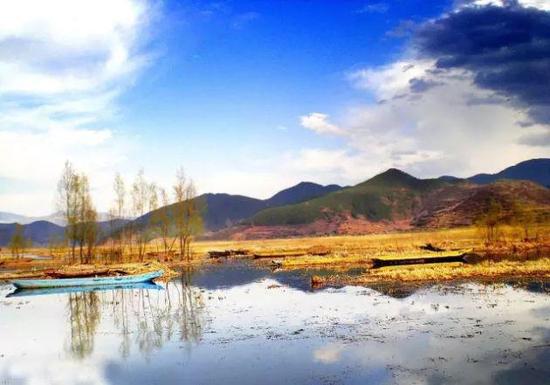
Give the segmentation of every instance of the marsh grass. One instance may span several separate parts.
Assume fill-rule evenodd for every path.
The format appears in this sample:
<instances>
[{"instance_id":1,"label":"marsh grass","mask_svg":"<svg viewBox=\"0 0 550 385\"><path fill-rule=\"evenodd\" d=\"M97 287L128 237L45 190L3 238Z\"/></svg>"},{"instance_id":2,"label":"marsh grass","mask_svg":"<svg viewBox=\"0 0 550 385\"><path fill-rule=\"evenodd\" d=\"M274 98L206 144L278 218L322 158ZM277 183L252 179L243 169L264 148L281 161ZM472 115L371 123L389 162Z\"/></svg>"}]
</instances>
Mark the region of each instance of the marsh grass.
<instances>
[{"instance_id":1,"label":"marsh grass","mask_svg":"<svg viewBox=\"0 0 550 385\"><path fill-rule=\"evenodd\" d=\"M487 261L477 265L452 264L414 265L377 269L356 279L367 281L372 280L443 280L471 276L486 276L516 273L520 275L547 274L550 269L550 225L540 226L532 232L535 236L529 240L523 239L523 229L510 226L500 228L498 241L487 243L482 233L475 227L363 235L359 236L335 236L256 240L198 241L193 243L192 258L188 261L182 261L176 256L163 256L159 251L159 241L153 241L147 245L145 261L158 261L171 266L185 267L218 262L208 257L208 251L245 250L250 254L282 255L287 257L276 259L282 269L326 268L338 270L354 267L369 267L373 258L408 258L459 254L465 251L471 251L483 255ZM0 262L24 270L64 265L67 260L64 250L30 249L26 253L41 255L52 255L52 260L13 260L10 254L5 252L0 257ZM445 250L441 252L424 251L420 248L428 243ZM102 247L98 247L99 255L95 262L100 265L110 265L109 259L101 257ZM123 257L123 262L136 261L135 256L126 253ZM262 264L271 263L271 259L267 258L257 261Z\"/></svg>"},{"instance_id":2,"label":"marsh grass","mask_svg":"<svg viewBox=\"0 0 550 385\"><path fill-rule=\"evenodd\" d=\"M478 264L468 265L460 263L449 263L433 265L415 265L386 267L378 269L369 270L365 273L358 276L352 276L344 274L337 274L326 276L312 276L312 281L316 286L331 285L362 285L381 282L423 282L432 281L436 282L465 279L525 278L534 279L550 279L550 258L542 258L537 260L519 261L484 261Z\"/></svg>"}]
</instances>

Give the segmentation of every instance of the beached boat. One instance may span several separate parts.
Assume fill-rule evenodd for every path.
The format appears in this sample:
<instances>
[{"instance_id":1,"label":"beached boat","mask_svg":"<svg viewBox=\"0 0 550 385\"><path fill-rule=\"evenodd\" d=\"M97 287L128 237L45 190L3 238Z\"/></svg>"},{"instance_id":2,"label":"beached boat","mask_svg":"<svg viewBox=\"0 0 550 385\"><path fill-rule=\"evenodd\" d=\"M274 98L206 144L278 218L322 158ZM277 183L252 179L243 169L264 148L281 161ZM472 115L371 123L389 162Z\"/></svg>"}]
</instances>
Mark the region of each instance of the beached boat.
<instances>
[{"instance_id":1,"label":"beached boat","mask_svg":"<svg viewBox=\"0 0 550 385\"><path fill-rule=\"evenodd\" d=\"M115 276L72 278L48 279L28 279L14 280L10 282L18 288L27 289L66 287L89 286L116 285L130 284L137 283L150 282L154 279L159 277L163 274L163 270L159 270L148 273L133 275L125 275Z\"/></svg>"},{"instance_id":2,"label":"beached boat","mask_svg":"<svg viewBox=\"0 0 550 385\"><path fill-rule=\"evenodd\" d=\"M143 282L141 283L120 284L112 285L86 286L76 286L56 287L29 289L18 288L13 292L8 294L6 297L20 297L44 295L65 294L80 293L104 291L117 290L163 290L165 288L153 282Z\"/></svg>"}]
</instances>

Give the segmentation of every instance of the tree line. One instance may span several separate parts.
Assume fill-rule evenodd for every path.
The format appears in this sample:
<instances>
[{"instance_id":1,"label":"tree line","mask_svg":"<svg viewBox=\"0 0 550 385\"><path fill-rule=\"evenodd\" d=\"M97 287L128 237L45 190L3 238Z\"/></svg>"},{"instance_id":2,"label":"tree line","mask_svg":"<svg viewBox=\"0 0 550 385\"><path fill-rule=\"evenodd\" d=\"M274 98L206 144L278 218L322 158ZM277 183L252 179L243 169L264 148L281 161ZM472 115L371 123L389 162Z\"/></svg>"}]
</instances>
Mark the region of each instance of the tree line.
<instances>
[{"instance_id":1,"label":"tree line","mask_svg":"<svg viewBox=\"0 0 550 385\"><path fill-rule=\"evenodd\" d=\"M202 212L205 208L201 206L196 198L196 189L193 181L187 178L182 168L177 170L174 184L170 191L146 179L143 169L139 171L132 183L128 184L118 172L115 176L113 184L114 200L108 214L108 231L106 236L101 236L98 227L98 215L92 200L88 179L86 175L75 170L71 163L67 161L58 184L58 209L62 212L66 222L65 237L69 250L70 262L90 263L98 251L98 245L104 257L109 257L111 261L116 262L136 258L143 262L148 249L153 240L157 256L163 253L164 259L178 256L182 259L191 259L191 241L203 230Z\"/></svg>"}]
</instances>

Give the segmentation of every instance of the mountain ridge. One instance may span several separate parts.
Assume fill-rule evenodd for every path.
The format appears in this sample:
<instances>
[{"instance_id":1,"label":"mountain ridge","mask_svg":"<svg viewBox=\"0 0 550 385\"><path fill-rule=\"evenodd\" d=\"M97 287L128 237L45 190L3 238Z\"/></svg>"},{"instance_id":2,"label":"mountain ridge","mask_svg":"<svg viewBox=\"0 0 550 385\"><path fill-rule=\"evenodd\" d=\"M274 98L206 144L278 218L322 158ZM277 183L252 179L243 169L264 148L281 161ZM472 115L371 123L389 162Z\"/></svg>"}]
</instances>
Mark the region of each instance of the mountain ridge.
<instances>
[{"instance_id":1,"label":"mountain ridge","mask_svg":"<svg viewBox=\"0 0 550 385\"><path fill-rule=\"evenodd\" d=\"M550 158L536 158L534 159L526 160L506 168L497 173L493 174L483 173L472 176L467 179L475 183L482 184L492 183L500 179L525 180L529 180L544 186L546 187L550 187Z\"/></svg>"},{"instance_id":2,"label":"mountain ridge","mask_svg":"<svg viewBox=\"0 0 550 385\"><path fill-rule=\"evenodd\" d=\"M336 233L340 231L368 232L419 227L458 226L472 223L472 214L462 208L466 207L473 211L483 209L483 198L495 196L507 205L512 198L509 192L528 197L538 205L546 205L549 190L543 183L550 180L550 159L542 158L528 160L509 167L496 174L478 174L468 178L459 178L452 176L425 179L417 178L399 169L392 168L354 186L322 185L311 182L302 182L278 192L267 199L258 199L245 196L220 193L206 193L197 197L197 205L207 208L203 213L207 236L231 235L236 228L296 226L315 227L309 230L313 234ZM8 227L16 228L14 224L0 223L0 247L10 242L6 237ZM37 245L47 242L34 225L28 231L35 236L33 240ZM147 224L152 213L148 213L132 221L139 226ZM43 231L51 235L59 230L42 223ZM98 222L103 234L108 234L109 228L108 222ZM312 225L324 221L325 225L316 227ZM289 234L296 235L293 229ZM454 211L450 208L459 207ZM128 221L123 220L122 226Z\"/></svg>"}]
</instances>

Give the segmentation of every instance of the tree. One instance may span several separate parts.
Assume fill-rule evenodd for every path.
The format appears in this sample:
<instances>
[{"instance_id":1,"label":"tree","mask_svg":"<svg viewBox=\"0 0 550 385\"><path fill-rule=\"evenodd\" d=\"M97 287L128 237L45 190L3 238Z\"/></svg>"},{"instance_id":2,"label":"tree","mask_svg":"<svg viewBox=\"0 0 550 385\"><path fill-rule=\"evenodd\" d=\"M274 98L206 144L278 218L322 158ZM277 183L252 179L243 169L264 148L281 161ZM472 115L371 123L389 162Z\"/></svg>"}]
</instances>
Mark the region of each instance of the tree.
<instances>
[{"instance_id":1,"label":"tree","mask_svg":"<svg viewBox=\"0 0 550 385\"><path fill-rule=\"evenodd\" d=\"M77 188L76 194L77 196L77 213L76 236L79 247L79 257L81 263L90 263L92 258L95 245L97 238L97 213L94 207L91 196L88 178L85 174L81 173L77 179L78 183L76 184Z\"/></svg>"},{"instance_id":2,"label":"tree","mask_svg":"<svg viewBox=\"0 0 550 385\"><path fill-rule=\"evenodd\" d=\"M87 178L85 178L86 181L85 188L82 192L82 216L83 238L86 249L86 255L85 262L90 264L92 257L93 257L98 236L97 221L97 212L93 204L89 190L89 186L87 182Z\"/></svg>"},{"instance_id":3,"label":"tree","mask_svg":"<svg viewBox=\"0 0 550 385\"><path fill-rule=\"evenodd\" d=\"M158 205L159 205L158 188L155 183L148 184L147 210L150 214L147 225L145 230L145 242L148 243L155 237L156 233L156 229L158 221L156 220Z\"/></svg>"},{"instance_id":4,"label":"tree","mask_svg":"<svg viewBox=\"0 0 550 385\"><path fill-rule=\"evenodd\" d=\"M19 258L23 254L24 250L28 245L29 242L25 239L24 234L24 228L25 227L16 222L15 226L15 230L13 235L9 244L10 249L13 257Z\"/></svg>"},{"instance_id":5,"label":"tree","mask_svg":"<svg viewBox=\"0 0 550 385\"><path fill-rule=\"evenodd\" d=\"M96 226L97 214L94 207L91 196L88 178L84 173L78 174L68 160L65 164L63 172L58 184L58 207L62 212L66 222L65 236L70 245L71 253L71 261L74 263L76 259L76 246L79 245L79 258L81 263L90 261L93 253L97 237L97 231Z\"/></svg>"},{"instance_id":6,"label":"tree","mask_svg":"<svg viewBox=\"0 0 550 385\"><path fill-rule=\"evenodd\" d=\"M71 254L71 259L74 263L75 257L75 251L77 239L78 202L78 190L79 178L77 174L74 170L70 162L66 160L62 175L58 183L57 189L58 191L58 200L57 202L58 210L62 212L66 223L65 234L67 240L70 246Z\"/></svg>"},{"instance_id":7,"label":"tree","mask_svg":"<svg viewBox=\"0 0 550 385\"><path fill-rule=\"evenodd\" d=\"M198 234L202 229L202 219L196 198L196 190L192 180L187 182L183 168L179 168L176 173L176 181L173 187L174 191L175 201L173 208L174 221L178 240L179 240L180 258L190 260L190 244L193 236Z\"/></svg>"},{"instance_id":8,"label":"tree","mask_svg":"<svg viewBox=\"0 0 550 385\"><path fill-rule=\"evenodd\" d=\"M126 193L125 184L123 178L118 172L115 177L114 184L115 199L113 211L113 225L116 219L124 219L126 216ZM125 227L123 227L114 235L118 243L118 249L116 252L120 259L121 259L124 253L124 243L126 238L127 232Z\"/></svg>"},{"instance_id":9,"label":"tree","mask_svg":"<svg viewBox=\"0 0 550 385\"><path fill-rule=\"evenodd\" d=\"M501 204L495 199L491 198L488 202L486 210L479 216L476 222L483 232L487 243L493 243L498 240L500 233L500 227L503 223L504 217L504 212Z\"/></svg>"},{"instance_id":10,"label":"tree","mask_svg":"<svg viewBox=\"0 0 550 385\"><path fill-rule=\"evenodd\" d=\"M535 226L536 222L536 207L527 203L522 202L516 203L513 207L513 222L517 225L521 227L523 233L523 237L524 241L528 241L530 237L530 230Z\"/></svg>"},{"instance_id":11,"label":"tree","mask_svg":"<svg viewBox=\"0 0 550 385\"><path fill-rule=\"evenodd\" d=\"M148 201L149 187L145 179L143 168L138 173L132 187L132 204L134 217L138 218L144 216L146 205ZM145 228L137 229L136 234L136 241L138 252L139 261L143 261L146 243L146 224Z\"/></svg>"},{"instance_id":12,"label":"tree","mask_svg":"<svg viewBox=\"0 0 550 385\"><path fill-rule=\"evenodd\" d=\"M165 257L171 252L176 239L170 236L173 226L173 215L168 194L164 188L160 188L159 191L161 203L161 207L156 211L154 219L155 223L157 224L159 235L161 239Z\"/></svg>"}]
</instances>

